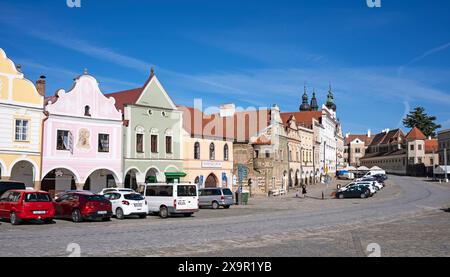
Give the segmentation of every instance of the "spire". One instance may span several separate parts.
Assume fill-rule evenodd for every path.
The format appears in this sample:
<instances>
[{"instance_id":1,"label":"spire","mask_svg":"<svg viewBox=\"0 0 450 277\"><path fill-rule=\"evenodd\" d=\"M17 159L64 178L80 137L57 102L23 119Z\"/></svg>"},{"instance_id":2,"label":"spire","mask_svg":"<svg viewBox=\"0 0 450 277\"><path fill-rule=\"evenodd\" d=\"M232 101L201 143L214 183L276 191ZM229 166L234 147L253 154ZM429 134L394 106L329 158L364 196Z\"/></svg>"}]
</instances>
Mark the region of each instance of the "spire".
<instances>
[{"instance_id":1,"label":"spire","mask_svg":"<svg viewBox=\"0 0 450 277\"><path fill-rule=\"evenodd\" d=\"M154 67L151 67L150 78L154 76L155 75L154 72Z\"/></svg>"},{"instance_id":2,"label":"spire","mask_svg":"<svg viewBox=\"0 0 450 277\"><path fill-rule=\"evenodd\" d=\"M332 90L331 84L330 82L329 89L327 97L326 107L335 111L336 111L336 107L337 108L334 102L334 98Z\"/></svg>"},{"instance_id":3,"label":"spire","mask_svg":"<svg viewBox=\"0 0 450 277\"><path fill-rule=\"evenodd\" d=\"M83 73L84 75L88 75L88 69L86 68L84 68L84 72Z\"/></svg>"},{"instance_id":4,"label":"spire","mask_svg":"<svg viewBox=\"0 0 450 277\"><path fill-rule=\"evenodd\" d=\"M307 92L306 85L304 87L304 93L302 97L302 103L300 107L300 111L310 111L310 107L308 103L308 96Z\"/></svg>"},{"instance_id":5,"label":"spire","mask_svg":"<svg viewBox=\"0 0 450 277\"><path fill-rule=\"evenodd\" d=\"M318 106L316 95L315 89L313 89L313 95L311 100L310 109L312 111L318 111L319 107Z\"/></svg>"}]
</instances>

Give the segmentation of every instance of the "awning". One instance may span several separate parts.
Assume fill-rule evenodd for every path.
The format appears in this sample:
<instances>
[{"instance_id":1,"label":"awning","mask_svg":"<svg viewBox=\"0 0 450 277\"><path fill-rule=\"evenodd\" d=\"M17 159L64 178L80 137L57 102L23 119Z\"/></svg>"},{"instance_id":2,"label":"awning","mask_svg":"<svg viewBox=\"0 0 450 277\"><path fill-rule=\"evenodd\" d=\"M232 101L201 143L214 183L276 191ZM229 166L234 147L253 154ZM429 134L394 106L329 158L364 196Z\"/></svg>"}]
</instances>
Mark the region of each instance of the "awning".
<instances>
[{"instance_id":1,"label":"awning","mask_svg":"<svg viewBox=\"0 0 450 277\"><path fill-rule=\"evenodd\" d=\"M446 171L448 175L449 173L450 175L450 166L439 166L435 168L434 171L435 174L445 174Z\"/></svg>"},{"instance_id":2,"label":"awning","mask_svg":"<svg viewBox=\"0 0 450 277\"><path fill-rule=\"evenodd\" d=\"M166 172L164 173L167 179L168 178L179 178L184 177L188 174L187 173L181 172Z\"/></svg>"}]
</instances>

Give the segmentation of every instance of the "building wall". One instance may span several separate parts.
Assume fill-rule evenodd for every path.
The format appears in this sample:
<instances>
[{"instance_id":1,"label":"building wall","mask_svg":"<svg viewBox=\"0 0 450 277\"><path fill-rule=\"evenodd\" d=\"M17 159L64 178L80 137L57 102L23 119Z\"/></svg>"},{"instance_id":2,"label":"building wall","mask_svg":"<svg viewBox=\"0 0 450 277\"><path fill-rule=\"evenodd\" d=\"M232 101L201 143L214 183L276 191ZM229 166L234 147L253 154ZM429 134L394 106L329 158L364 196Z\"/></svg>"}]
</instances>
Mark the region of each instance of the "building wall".
<instances>
[{"instance_id":1,"label":"building wall","mask_svg":"<svg viewBox=\"0 0 450 277\"><path fill-rule=\"evenodd\" d=\"M450 130L445 130L438 133L438 137L439 155L439 163L440 165L444 165L445 160L444 159L444 149L447 149L447 165L450 165Z\"/></svg>"},{"instance_id":2,"label":"building wall","mask_svg":"<svg viewBox=\"0 0 450 277\"><path fill-rule=\"evenodd\" d=\"M3 49L0 48L0 125L2 129L0 133L0 179L13 179L19 181L24 181L28 187L38 186L41 176L41 136L43 113L43 105L44 97L39 94L32 82L24 78L24 75L16 69L14 62L9 59ZM19 141L15 139L16 131L15 124L18 119L28 120L28 124L27 137L25 141ZM30 170L21 170L25 167Z\"/></svg>"},{"instance_id":3,"label":"building wall","mask_svg":"<svg viewBox=\"0 0 450 277\"><path fill-rule=\"evenodd\" d=\"M125 138L124 161L124 176L131 170L137 171L137 183L145 183L145 176L151 171L156 171L157 182L166 182L165 172L183 172L182 149L182 112L176 109L172 101L155 76L154 76L142 93L136 104L125 106L125 117L129 122L124 131ZM137 153L136 143L137 134L143 134L143 153ZM151 148L151 135L157 135L158 145L158 149L157 153L152 153ZM166 153L166 136L172 136L172 153Z\"/></svg>"},{"instance_id":4,"label":"building wall","mask_svg":"<svg viewBox=\"0 0 450 277\"><path fill-rule=\"evenodd\" d=\"M98 82L91 75L83 75L76 79L73 89L66 93L63 89L58 92L58 99L55 103L49 102L45 110L50 114L44 124L43 161L43 177L55 169L65 168L74 175L77 188L82 189L89 176L98 170L106 170L114 176L116 185L121 186L123 181L122 164L122 116L116 109L114 105L114 99L105 97L98 88ZM68 142L70 150L57 150L57 134L58 130L69 131L73 139ZM109 152L105 153L99 152L98 145L98 134L109 134ZM99 186L95 179L91 180L91 190L106 186L106 181ZM85 106L90 106L90 116L85 116Z\"/></svg>"},{"instance_id":5,"label":"building wall","mask_svg":"<svg viewBox=\"0 0 450 277\"><path fill-rule=\"evenodd\" d=\"M186 132L184 132L183 139L183 166L184 172L188 174L182 180L186 182L195 183L197 178L203 182L199 183L199 187L204 187L204 183L209 175L212 174L217 178L218 183L218 187L227 187L231 188L233 184L233 142L214 138L200 138L192 137ZM197 141L200 145L200 159L196 160L194 154L194 146ZM209 154L210 144L214 142L215 148L215 160L210 160ZM224 150L226 144L228 147L228 160L224 160Z\"/></svg>"},{"instance_id":6,"label":"building wall","mask_svg":"<svg viewBox=\"0 0 450 277\"><path fill-rule=\"evenodd\" d=\"M398 156L391 156L372 158L365 158L365 159L361 161L361 165L370 168L374 166L377 166L383 169L389 174L394 174L405 175L407 172L407 156L405 155L400 155Z\"/></svg>"}]
</instances>

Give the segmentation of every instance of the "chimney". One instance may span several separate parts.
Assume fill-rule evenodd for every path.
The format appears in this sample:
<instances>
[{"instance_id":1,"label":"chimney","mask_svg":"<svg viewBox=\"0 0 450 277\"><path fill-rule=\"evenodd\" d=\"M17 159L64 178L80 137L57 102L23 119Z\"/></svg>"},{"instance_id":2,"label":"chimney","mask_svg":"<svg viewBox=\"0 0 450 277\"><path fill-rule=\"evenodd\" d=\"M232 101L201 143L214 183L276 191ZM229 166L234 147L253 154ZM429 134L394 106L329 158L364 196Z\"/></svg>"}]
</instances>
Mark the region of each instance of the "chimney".
<instances>
[{"instance_id":1,"label":"chimney","mask_svg":"<svg viewBox=\"0 0 450 277\"><path fill-rule=\"evenodd\" d=\"M348 138L349 138L350 133L346 133L345 137Z\"/></svg>"},{"instance_id":2,"label":"chimney","mask_svg":"<svg viewBox=\"0 0 450 277\"><path fill-rule=\"evenodd\" d=\"M369 129L367 134L368 138L371 138L371 130Z\"/></svg>"},{"instance_id":3,"label":"chimney","mask_svg":"<svg viewBox=\"0 0 450 277\"><path fill-rule=\"evenodd\" d=\"M43 74L36 82L36 88L38 92L40 95L45 97L46 80L45 80L46 78Z\"/></svg>"},{"instance_id":4,"label":"chimney","mask_svg":"<svg viewBox=\"0 0 450 277\"><path fill-rule=\"evenodd\" d=\"M16 65L16 70L20 73L22 73L22 66L19 64Z\"/></svg>"}]
</instances>

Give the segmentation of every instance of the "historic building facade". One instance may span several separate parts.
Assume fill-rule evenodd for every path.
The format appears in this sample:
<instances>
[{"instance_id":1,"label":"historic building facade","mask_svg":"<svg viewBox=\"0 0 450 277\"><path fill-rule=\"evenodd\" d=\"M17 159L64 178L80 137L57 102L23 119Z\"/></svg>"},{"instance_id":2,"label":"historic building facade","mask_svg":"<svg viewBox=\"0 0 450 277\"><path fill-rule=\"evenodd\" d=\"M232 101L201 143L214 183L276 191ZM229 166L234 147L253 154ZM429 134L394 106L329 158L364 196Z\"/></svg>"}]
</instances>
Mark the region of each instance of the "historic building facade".
<instances>
[{"instance_id":1,"label":"historic building facade","mask_svg":"<svg viewBox=\"0 0 450 277\"><path fill-rule=\"evenodd\" d=\"M218 113L220 114L205 115L202 111L190 107L180 106L177 108L183 112L183 134L182 138L183 144L183 167L186 174L182 181L199 184L199 188L224 187L232 188L233 183L233 138L232 134L227 134L226 127L232 121L234 113L228 114Z\"/></svg>"},{"instance_id":2,"label":"historic building facade","mask_svg":"<svg viewBox=\"0 0 450 277\"><path fill-rule=\"evenodd\" d=\"M387 129L374 136L366 151L365 156L360 160L362 165L369 168L377 166L383 169L388 173L403 175L424 175L429 174L438 163L437 142L435 139L427 138L424 135L419 129L415 127L406 135L399 129L391 130Z\"/></svg>"},{"instance_id":3,"label":"historic building facade","mask_svg":"<svg viewBox=\"0 0 450 277\"><path fill-rule=\"evenodd\" d=\"M137 188L138 184L157 182L178 182L186 175L183 171L182 150L182 111L179 111L174 103L157 78L152 69L149 77L143 86L139 88L108 94L107 96L114 98L117 109L121 111L123 116L123 129L124 137L123 158L124 187Z\"/></svg>"},{"instance_id":4,"label":"historic building facade","mask_svg":"<svg viewBox=\"0 0 450 277\"><path fill-rule=\"evenodd\" d=\"M344 163L350 166L357 167L361 166L361 160L364 156L368 147L371 142L372 138L370 130L367 134L345 134L344 153Z\"/></svg>"},{"instance_id":5,"label":"historic building facade","mask_svg":"<svg viewBox=\"0 0 450 277\"><path fill-rule=\"evenodd\" d=\"M234 123L234 143L233 147L234 159L234 175L238 181L238 166L244 166L248 173L243 180L243 185L250 189L254 193L258 193L267 194L271 191L281 188L287 190L289 179L288 174L289 170L288 155L288 138L285 132L284 125L280 116L280 111L278 106L274 105L271 109L267 109L251 111L244 111L236 112L233 119Z\"/></svg>"},{"instance_id":6,"label":"historic building facade","mask_svg":"<svg viewBox=\"0 0 450 277\"><path fill-rule=\"evenodd\" d=\"M450 165L450 129L446 129L448 130L443 130L439 132L438 133L438 144L439 150L438 148L439 156L439 165L445 165L445 153L446 151L447 158L447 165ZM445 152L444 150L445 148L446 150Z\"/></svg>"},{"instance_id":7,"label":"historic building facade","mask_svg":"<svg viewBox=\"0 0 450 277\"><path fill-rule=\"evenodd\" d=\"M71 189L86 190L97 192L106 187L121 187L123 182L122 163L122 115L115 107L115 99L106 97L100 90L97 80L86 72L74 80L74 85L70 91L59 90L54 97L46 98L43 145L43 177L41 189L55 193Z\"/></svg>"},{"instance_id":8,"label":"historic building facade","mask_svg":"<svg viewBox=\"0 0 450 277\"><path fill-rule=\"evenodd\" d=\"M0 179L5 180L9 179L23 182L29 187L39 187L41 178L41 153L42 121L44 117L43 108L45 89L45 81L43 77L37 81L39 91L32 82L26 79L21 71L20 66L16 66L13 61L9 59L3 49L0 48L0 125L2 129L0 133Z\"/></svg>"}]
</instances>

